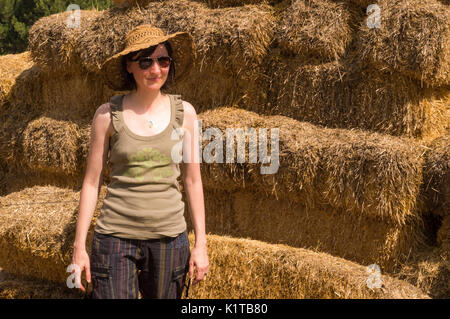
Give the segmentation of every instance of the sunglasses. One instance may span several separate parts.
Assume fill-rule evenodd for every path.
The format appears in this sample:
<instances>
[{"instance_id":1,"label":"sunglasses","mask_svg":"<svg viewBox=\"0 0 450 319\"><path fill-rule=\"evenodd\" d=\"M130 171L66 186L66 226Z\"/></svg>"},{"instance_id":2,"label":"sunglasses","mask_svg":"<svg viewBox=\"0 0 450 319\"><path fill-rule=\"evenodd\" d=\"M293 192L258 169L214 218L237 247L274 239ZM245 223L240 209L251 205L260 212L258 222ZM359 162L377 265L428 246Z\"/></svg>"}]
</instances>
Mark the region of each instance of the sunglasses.
<instances>
[{"instance_id":1,"label":"sunglasses","mask_svg":"<svg viewBox=\"0 0 450 319\"><path fill-rule=\"evenodd\" d=\"M173 59L167 56L159 56L161 57L153 58L148 57L138 58L131 61L137 61L139 65L140 69L145 70L151 67L155 61L157 62L161 69L162 68L167 68L169 67L172 60Z\"/></svg>"}]
</instances>

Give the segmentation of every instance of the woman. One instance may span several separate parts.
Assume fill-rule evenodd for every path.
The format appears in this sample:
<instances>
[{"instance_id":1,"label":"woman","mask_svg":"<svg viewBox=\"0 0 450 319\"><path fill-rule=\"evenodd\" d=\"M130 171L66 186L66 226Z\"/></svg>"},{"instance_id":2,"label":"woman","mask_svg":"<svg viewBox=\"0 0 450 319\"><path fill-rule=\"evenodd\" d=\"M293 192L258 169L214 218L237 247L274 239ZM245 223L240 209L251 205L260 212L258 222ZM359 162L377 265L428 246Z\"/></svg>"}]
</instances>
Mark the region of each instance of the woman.
<instances>
[{"instance_id":1,"label":"woman","mask_svg":"<svg viewBox=\"0 0 450 319\"><path fill-rule=\"evenodd\" d=\"M183 138L183 142L172 137L194 136L194 126L197 116L194 107L177 96L163 93L166 87L186 75L196 56L192 38L188 33L181 32L165 35L162 30L148 25L142 25L127 33L125 49L107 60L101 68L107 84L113 89L119 91L131 90L130 94L113 96L109 102L100 106L94 116L91 132L91 143L86 171L80 198L80 207L72 263L78 265L80 270L76 275L80 288L85 291L80 281L82 271L86 270L86 280L93 283L92 298L138 298L138 291L146 298L181 298L187 271L192 279L196 269L193 285L204 279L209 269L206 245L204 202L199 163L194 162L194 154L198 153L198 144L192 139ZM190 252L184 215L184 205L177 179L180 174L179 165L172 157L173 151L181 142L192 158L183 158L183 181L189 202L190 215L195 233L195 245ZM103 167L109 152L112 167L110 184L95 227L90 260L85 247L86 238L98 197Z\"/></svg>"}]
</instances>

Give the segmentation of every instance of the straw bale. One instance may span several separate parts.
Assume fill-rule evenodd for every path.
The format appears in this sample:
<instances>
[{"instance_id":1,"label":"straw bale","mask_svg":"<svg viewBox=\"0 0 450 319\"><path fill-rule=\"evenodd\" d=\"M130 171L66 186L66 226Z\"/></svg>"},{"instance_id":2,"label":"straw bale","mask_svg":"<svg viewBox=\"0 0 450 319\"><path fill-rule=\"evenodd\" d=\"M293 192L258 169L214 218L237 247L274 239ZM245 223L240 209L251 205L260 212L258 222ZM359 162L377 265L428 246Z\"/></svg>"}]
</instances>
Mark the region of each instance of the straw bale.
<instances>
[{"instance_id":1,"label":"straw bale","mask_svg":"<svg viewBox=\"0 0 450 319\"><path fill-rule=\"evenodd\" d=\"M84 36L83 32L100 12L95 10L80 10L80 27L70 27L72 23L68 23L72 13L68 11L55 14L41 18L30 28L28 39L28 49L30 50L33 61L46 71L51 72L55 70L67 72L71 73L76 72L83 72L82 66L76 52L78 44L77 39Z\"/></svg>"},{"instance_id":2,"label":"straw bale","mask_svg":"<svg viewBox=\"0 0 450 319\"><path fill-rule=\"evenodd\" d=\"M274 18L271 7L266 5L250 5L242 7L211 9L201 2L173 1L151 2L145 6L126 8L116 7L103 11L90 23L82 24L79 36L74 35L76 42L76 55L83 67L92 72L96 73L107 58L123 50L125 34L138 25L148 23L161 28L166 32L188 31L193 37L198 55L189 78L179 85L173 88L174 92L181 93L189 100L202 107L233 103L254 91L258 93L258 85L253 79L258 78L259 66L263 61L274 32ZM48 45L49 49L65 46L59 37L50 38L44 33L39 36L45 39L40 47L43 51ZM54 62L46 57L46 62L58 71L63 64ZM50 30L54 18L50 18L47 22ZM59 28L56 22L54 29ZM203 94L207 90L209 94Z\"/></svg>"},{"instance_id":3,"label":"straw bale","mask_svg":"<svg viewBox=\"0 0 450 319\"><path fill-rule=\"evenodd\" d=\"M46 115L55 119L81 121L91 120L98 106L108 101L110 97L114 92L105 85L102 78L97 74L90 72L86 72L82 74L72 73L73 74L59 73L48 73L37 65L35 65L24 72L16 79L16 83L11 91L10 101L15 106L23 104L27 106L30 111L34 111L38 114Z\"/></svg>"},{"instance_id":4,"label":"straw bale","mask_svg":"<svg viewBox=\"0 0 450 319\"><path fill-rule=\"evenodd\" d=\"M207 280L192 289L190 294L193 299L202 298L257 298L280 299L327 298L339 299L348 298L429 298L418 289L407 283L392 278L381 274L382 288L367 288L368 274L365 267L340 258L299 248L294 248L283 245L273 245L258 241L241 238L233 238L225 236L208 235L207 239L210 264L210 270ZM193 242L193 236L191 232L189 241Z\"/></svg>"},{"instance_id":5,"label":"straw bale","mask_svg":"<svg viewBox=\"0 0 450 319\"><path fill-rule=\"evenodd\" d=\"M450 10L439 2L432 0L426 2L419 0L380 0L378 4L381 11L381 28L369 28L365 22L361 25L358 37L358 51L362 60L370 62L376 68L382 71L386 69L397 71L420 80L431 85L450 84L450 23Z\"/></svg>"},{"instance_id":6,"label":"straw bale","mask_svg":"<svg viewBox=\"0 0 450 319\"><path fill-rule=\"evenodd\" d=\"M214 163L206 166L214 166L214 170L205 179L205 184L212 187L225 189L230 191L239 190L250 187L253 191L276 194L280 197L289 198L306 204L310 207L314 207L316 203L325 203L344 210L351 214L371 216L401 225L409 218L418 219L415 204L422 178L422 171L424 147L412 140L359 130L352 130L321 128L305 122L300 122L284 116L261 116L255 113L235 108L224 107L199 114L203 131L210 127L219 128L225 138L226 127L239 128L268 128L279 128L279 171L275 174L260 174L261 162L252 164L248 160L244 163ZM248 158L248 142L246 143L246 158ZM205 139L203 143L204 148L210 141Z\"/></svg>"},{"instance_id":7,"label":"straw bale","mask_svg":"<svg viewBox=\"0 0 450 319\"><path fill-rule=\"evenodd\" d=\"M332 62L318 64L312 63L306 64L298 59L271 55L267 69L264 73L268 75L268 96L266 105L255 107L256 112L269 115L278 114L291 117L295 119L333 128L345 128L350 129L357 128L400 136L423 139L428 139L441 135L450 124L448 119L450 96L450 91L446 88L433 89L420 87L420 81L393 74L384 74L376 73L367 68L359 69L356 61L350 58Z\"/></svg>"},{"instance_id":8,"label":"straw bale","mask_svg":"<svg viewBox=\"0 0 450 319\"><path fill-rule=\"evenodd\" d=\"M278 42L279 46L285 54L293 54L299 56L321 58L327 61L336 59L343 54L352 38L351 30L348 22L349 18L349 13L341 3L334 3L324 0L316 0L310 1L296 0L280 14L279 21L275 37Z\"/></svg>"},{"instance_id":9,"label":"straw bale","mask_svg":"<svg viewBox=\"0 0 450 319\"><path fill-rule=\"evenodd\" d=\"M235 7L254 4L269 3L271 4L283 1L281 0L192 0L192 1L206 4L209 8L214 8ZM144 6L150 2L164 2L167 0L117 0L113 2L115 2L117 6Z\"/></svg>"},{"instance_id":10,"label":"straw bale","mask_svg":"<svg viewBox=\"0 0 450 319\"><path fill-rule=\"evenodd\" d=\"M4 174L2 178L0 178L0 196L4 196L11 193L20 191L26 188L36 186L43 186L52 185L56 187L64 188L79 189L82 187L84 175L74 175L69 177L67 174L60 172L52 172L40 170L34 170L27 167L26 166L12 167L12 165L4 165ZM110 180L107 177L103 176L103 180L108 184Z\"/></svg>"},{"instance_id":11,"label":"straw bale","mask_svg":"<svg viewBox=\"0 0 450 319\"><path fill-rule=\"evenodd\" d=\"M433 214L441 216L450 216L450 132L430 142L429 145L429 149L426 155L426 160L424 164L424 182L422 186L421 193L426 203L425 209Z\"/></svg>"},{"instance_id":12,"label":"straw bale","mask_svg":"<svg viewBox=\"0 0 450 319\"><path fill-rule=\"evenodd\" d=\"M366 283L368 276L365 267L330 255L280 245L276 246L245 239L235 239L208 235L208 248L211 266L211 274L206 282L192 290L194 298L262 298L401 298L427 297L420 291L409 285L382 274L383 289L368 289ZM70 262L74 237L76 220L74 212L79 198L79 192L71 190L36 186L1 198L0 217L2 226L0 232L0 264L8 273L65 283L68 275L65 270ZM87 248L90 255L93 226L88 235ZM192 231L188 237L192 245L194 240ZM247 285L250 275L253 279L253 285ZM99 197L104 198L105 191Z\"/></svg>"},{"instance_id":13,"label":"straw bale","mask_svg":"<svg viewBox=\"0 0 450 319\"><path fill-rule=\"evenodd\" d=\"M233 191L228 191L206 186L204 190L207 231L215 234L249 238L275 244L282 244L323 252L349 260L364 265L375 264L379 265L383 273L395 273L400 263L406 262L411 254L420 249L424 240L421 224L410 221L401 226L361 214L357 216L325 204L317 205L313 208L309 208L305 204L282 198L277 199L273 196L263 194L249 190ZM192 228L191 221L187 220L189 228Z\"/></svg>"},{"instance_id":14,"label":"straw bale","mask_svg":"<svg viewBox=\"0 0 450 319\"><path fill-rule=\"evenodd\" d=\"M80 195L80 190L75 190L47 185L48 186L33 186L14 193L9 194L0 198L0 266L9 273L18 275L31 276L38 279L65 282L68 276L65 270L71 263ZM90 226L86 247L89 253L93 234L93 225ZM98 201L94 214L94 226L99 213L101 201ZM106 187L101 187L99 199L103 199L106 194Z\"/></svg>"},{"instance_id":15,"label":"straw bale","mask_svg":"<svg viewBox=\"0 0 450 319\"><path fill-rule=\"evenodd\" d=\"M0 299L79 299L83 298L83 293L78 289L70 289L61 284L42 280L38 280L22 276L15 276L8 274L0 269Z\"/></svg>"},{"instance_id":16,"label":"straw bale","mask_svg":"<svg viewBox=\"0 0 450 319\"><path fill-rule=\"evenodd\" d=\"M33 169L39 169L51 171L61 171L69 175L78 170L78 162L77 153L80 136L78 126L72 122L66 121L60 121L45 117L41 117L30 122L27 126L23 133L22 140L23 159L28 166Z\"/></svg>"},{"instance_id":17,"label":"straw bale","mask_svg":"<svg viewBox=\"0 0 450 319\"><path fill-rule=\"evenodd\" d=\"M439 246L440 246L448 252L446 253L450 253L450 215L446 215L448 216L443 217L441 226L438 231L437 236L437 242Z\"/></svg>"},{"instance_id":18,"label":"straw bale","mask_svg":"<svg viewBox=\"0 0 450 319\"><path fill-rule=\"evenodd\" d=\"M0 56L0 108L7 99L8 99L11 89L14 85L17 77L25 70L31 67L33 63L30 58L30 54L27 50L26 52L19 54L12 54Z\"/></svg>"},{"instance_id":19,"label":"straw bale","mask_svg":"<svg viewBox=\"0 0 450 319\"><path fill-rule=\"evenodd\" d=\"M394 277L408 282L421 290L432 298L441 299L450 299L450 271L449 248L430 246L424 247L424 248L424 249L412 256L408 263L401 265L401 270Z\"/></svg>"}]
</instances>

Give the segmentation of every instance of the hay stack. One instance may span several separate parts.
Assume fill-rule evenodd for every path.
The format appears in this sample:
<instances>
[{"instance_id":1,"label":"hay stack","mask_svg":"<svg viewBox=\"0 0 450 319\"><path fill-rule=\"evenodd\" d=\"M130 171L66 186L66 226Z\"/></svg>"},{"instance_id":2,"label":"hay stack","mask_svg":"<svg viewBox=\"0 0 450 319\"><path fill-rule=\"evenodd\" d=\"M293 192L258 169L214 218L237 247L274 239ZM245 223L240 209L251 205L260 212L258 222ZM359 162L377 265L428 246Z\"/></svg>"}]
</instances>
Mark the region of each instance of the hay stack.
<instances>
[{"instance_id":1,"label":"hay stack","mask_svg":"<svg viewBox=\"0 0 450 319\"><path fill-rule=\"evenodd\" d=\"M450 215L446 215L448 216L443 217L441 226L438 232L437 237L437 242L440 247L445 251L446 251L447 255L450 253Z\"/></svg>"},{"instance_id":2,"label":"hay stack","mask_svg":"<svg viewBox=\"0 0 450 319\"><path fill-rule=\"evenodd\" d=\"M73 123L65 121L59 121L46 117L42 117L32 121L27 125L22 138L23 156L30 168L37 170L56 171L61 171L69 176L78 170L78 160L77 156L79 145L79 129L77 125Z\"/></svg>"},{"instance_id":3,"label":"hay stack","mask_svg":"<svg viewBox=\"0 0 450 319\"><path fill-rule=\"evenodd\" d=\"M424 147L412 141L363 131L321 128L281 116L263 117L254 113L234 108L222 108L199 114L203 131L213 127L221 130L225 140L226 127L243 128L279 128L280 163L278 172L273 175L261 175L260 170L261 164L251 164L248 160L248 137L245 146L246 163L201 164L203 184L209 193L205 197L208 207L207 229L220 234L230 234L234 236L248 236L255 239L299 247L317 248L323 251L362 263L378 263L387 271L392 271L398 262L406 260L409 254L422 244L424 233L417 201L421 183ZM205 140L202 145L204 150L209 142ZM277 221L267 224L267 220Z\"/></svg>"},{"instance_id":4,"label":"hay stack","mask_svg":"<svg viewBox=\"0 0 450 319\"><path fill-rule=\"evenodd\" d=\"M383 74L375 73L365 68L361 70L356 67L356 61L350 58L328 63L314 64L305 64L303 60L272 55L265 74L270 74L268 82L268 98L266 106L253 108L259 113L268 114L279 114L291 117L295 119L333 128L362 129L393 135L429 140L442 134L450 124L448 115L450 111L450 91L445 88L435 89L421 88L419 81L394 74Z\"/></svg>"},{"instance_id":5,"label":"hay stack","mask_svg":"<svg viewBox=\"0 0 450 319\"><path fill-rule=\"evenodd\" d=\"M216 234L250 238L274 244L283 244L323 252L365 265L375 263L379 265L384 273L395 273L399 263L407 262L409 256L419 249L424 241L421 226L410 222L402 226L380 220L363 215L356 216L324 204L311 208L302 203L282 198L276 199L272 196L245 190L230 192L205 186L206 231Z\"/></svg>"},{"instance_id":6,"label":"hay stack","mask_svg":"<svg viewBox=\"0 0 450 319\"><path fill-rule=\"evenodd\" d=\"M0 203L0 248L0 266L10 273L19 275L30 276L41 279L56 280L60 281L66 278L65 269L71 262L71 257L74 239L80 192L65 188L60 188L52 186L35 186L30 188L26 188L19 192L10 194L1 198ZM92 228L87 241L88 248L92 240ZM99 198L105 197L106 189L102 188ZM95 221L100 208L98 204L94 216Z\"/></svg>"},{"instance_id":7,"label":"hay stack","mask_svg":"<svg viewBox=\"0 0 450 319\"><path fill-rule=\"evenodd\" d=\"M72 13L67 11L41 18L30 28L29 33L28 41L32 59L42 68L48 72L59 71L64 71L68 73L83 73L84 71L76 52L78 48L78 38L85 36L84 31L88 26L101 12L94 10L80 10L80 28L73 28L67 23L70 18Z\"/></svg>"},{"instance_id":8,"label":"hay stack","mask_svg":"<svg viewBox=\"0 0 450 319\"><path fill-rule=\"evenodd\" d=\"M69 289L63 285L52 282L30 278L26 278L19 276L14 276L6 273L0 269L0 299L81 299L85 295L78 289Z\"/></svg>"},{"instance_id":9,"label":"hay stack","mask_svg":"<svg viewBox=\"0 0 450 319\"><path fill-rule=\"evenodd\" d=\"M267 0L193 0L193 1L207 4L211 8L233 7L246 5L249 4L254 4L267 3ZM133 6L144 6L150 2L164 2L164 0L113 0L116 6L122 7ZM277 0L274 1L277 2Z\"/></svg>"},{"instance_id":10,"label":"hay stack","mask_svg":"<svg viewBox=\"0 0 450 319\"><path fill-rule=\"evenodd\" d=\"M93 116L97 107L108 101L114 92L105 85L102 79L98 74L86 72L82 74L48 73L39 66L35 65L24 72L16 79L16 83L11 90L10 102L15 106L26 105L28 109L36 114L49 116L55 119L64 120L70 120L78 122L91 122Z\"/></svg>"},{"instance_id":11,"label":"hay stack","mask_svg":"<svg viewBox=\"0 0 450 319\"><path fill-rule=\"evenodd\" d=\"M64 282L68 276L65 272L66 267L71 263L79 201L80 192L71 189L52 186L33 186L0 198L0 266L5 269L8 273L25 276L32 276L36 278ZM90 249L94 226L91 226L87 241L87 249ZM99 212L101 201L98 201L94 216L94 225ZM103 187L98 198L103 199L107 190Z\"/></svg>"},{"instance_id":12,"label":"hay stack","mask_svg":"<svg viewBox=\"0 0 450 319\"><path fill-rule=\"evenodd\" d=\"M405 75L414 77L419 80L432 85L450 84L450 23L450 12L449 8L434 0L427 1L413 0L380 0L378 4L381 10L381 28L369 28L366 23L362 23L358 37L358 49L361 59L372 63L374 67L381 71L388 70L401 72Z\"/></svg>"},{"instance_id":13,"label":"hay stack","mask_svg":"<svg viewBox=\"0 0 450 319\"><path fill-rule=\"evenodd\" d=\"M207 281L192 289L192 298L261 298L276 299L331 298L335 299L348 298L428 298L420 290L408 284L383 275L382 280L384 287L377 289L369 289L366 284L368 274L365 267L351 262L322 253L318 253L303 249L297 249L281 245L272 245L253 240L231 238L227 236L208 235L208 248L210 263L210 274ZM190 241L194 239L191 232Z\"/></svg>"},{"instance_id":14,"label":"hay stack","mask_svg":"<svg viewBox=\"0 0 450 319\"><path fill-rule=\"evenodd\" d=\"M313 56L317 59L324 59L325 61L334 60L343 54L351 40L351 30L349 24L349 13L341 3L334 3L324 0L316 0L310 1L296 0L287 8L281 13L275 37L278 41L279 46L285 54L307 57Z\"/></svg>"},{"instance_id":15,"label":"hay stack","mask_svg":"<svg viewBox=\"0 0 450 319\"><path fill-rule=\"evenodd\" d=\"M414 211L416 198L419 190L423 160L422 155L424 148L408 139L399 138L358 130L351 130L320 128L309 123L301 122L282 116L263 117L255 113L235 108L223 108L207 111L198 116L202 121L202 130L212 127L219 128L224 136L226 127L243 128L279 128L280 161L279 170L276 175L261 175L259 168L261 164L251 164L247 162L239 166L235 164L208 164L216 167L223 173L208 177L212 180L205 180L208 186L231 191L246 188L261 191L271 191L281 197L290 198L306 204L310 207L322 202L352 212L361 212L375 218L379 218L402 224L410 217L417 216ZM245 186L240 179L244 175L230 170L230 166L241 167L245 170ZM218 179L229 175L236 186L232 187L226 179L217 184ZM210 141L203 141L204 148Z\"/></svg>"},{"instance_id":16,"label":"hay stack","mask_svg":"<svg viewBox=\"0 0 450 319\"><path fill-rule=\"evenodd\" d=\"M145 7L113 8L103 11L90 22L81 25L81 31L73 35L75 50L65 50L64 54L55 52L54 48L64 49L65 45L64 38L50 37L46 29L36 27L32 42L39 37L45 40L43 45L30 45L32 51L38 49L32 57L55 54L59 56L54 59L46 58L34 60L40 65L50 65L55 71L64 68L69 70L73 69L73 61L79 61L82 66L91 72L98 72L101 65L107 58L123 49L125 34L137 25L147 23L160 27L167 32L187 31L193 35L197 50L197 60L188 82L173 89L178 92L186 92L186 98L201 107L233 103L249 92L257 90L256 84L249 80L258 77L258 67L266 54L267 48L273 36L274 19L270 7L265 5L218 9L209 9L203 4L184 0L180 1L150 2ZM44 21L52 31L61 29L60 20L57 16L50 16ZM45 55L40 53L46 51Z\"/></svg>"},{"instance_id":17,"label":"hay stack","mask_svg":"<svg viewBox=\"0 0 450 319\"><path fill-rule=\"evenodd\" d=\"M427 297L409 285L382 275L384 286L381 290L371 290L366 287L367 274L365 267L325 254L287 247L274 246L264 243L241 239L224 238L208 235L208 247L212 274L210 279L203 285L192 290L195 298L262 298L399 298ZM75 230L77 204L79 199L79 192L50 187L33 187L1 198L0 217L2 227L0 231L0 265L11 274L29 275L39 279L45 279L65 284L68 274L64 271L70 263ZM87 246L90 255L93 226L89 232ZM250 276L255 284L248 286ZM191 232L189 240L193 244L194 238ZM106 193L103 192L100 197L102 199Z\"/></svg>"},{"instance_id":18,"label":"hay stack","mask_svg":"<svg viewBox=\"0 0 450 319\"><path fill-rule=\"evenodd\" d=\"M423 250L411 256L411 260L406 264L401 264L401 269L395 277L401 280L407 281L434 299L446 299L450 298L450 271L449 248L430 246L426 246Z\"/></svg>"},{"instance_id":19,"label":"hay stack","mask_svg":"<svg viewBox=\"0 0 450 319\"><path fill-rule=\"evenodd\" d=\"M0 107L8 100L12 87L14 87L17 77L24 71L31 67L33 63L30 57L30 53L28 51L20 54L12 54L0 56Z\"/></svg>"},{"instance_id":20,"label":"hay stack","mask_svg":"<svg viewBox=\"0 0 450 319\"><path fill-rule=\"evenodd\" d=\"M430 148L426 155L426 160L424 166L424 182L422 187L421 194L423 196L426 203L425 209L431 213L442 217L446 216L450 216L450 134L448 133L432 141L429 145Z\"/></svg>"}]
</instances>

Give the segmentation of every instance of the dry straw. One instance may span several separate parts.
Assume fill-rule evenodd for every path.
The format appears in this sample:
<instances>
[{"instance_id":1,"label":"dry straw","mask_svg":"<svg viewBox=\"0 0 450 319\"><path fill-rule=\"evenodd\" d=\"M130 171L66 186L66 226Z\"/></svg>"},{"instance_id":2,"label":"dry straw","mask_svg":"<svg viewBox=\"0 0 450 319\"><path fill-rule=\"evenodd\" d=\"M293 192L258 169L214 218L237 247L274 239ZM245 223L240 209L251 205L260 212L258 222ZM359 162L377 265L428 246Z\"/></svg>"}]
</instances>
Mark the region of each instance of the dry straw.
<instances>
[{"instance_id":1,"label":"dry straw","mask_svg":"<svg viewBox=\"0 0 450 319\"><path fill-rule=\"evenodd\" d=\"M450 84L450 23L450 10L440 3L434 0L425 1L417 0L382 0L378 2L380 8L381 28L370 28L365 22L361 26L358 38L358 49L361 59L371 62L380 71L388 70L401 72L405 75L414 77L419 80L432 85Z\"/></svg>"},{"instance_id":2,"label":"dry straw","mask_svg":"<svg viewBox=\"0 0 450 319\"><path fill-rule=\"evenodd\" d=\"M0 299L79 299L83 298L83 293L78 289L70 289L66 286L62 284L43 280L39 280L27 277L7 274L4 271L0 270Z\"/></svg>"},{"instance_id":3,"label":"dry straw","mask_svg":"<svg viewBox=\"0 0 450 319\"><path fill-rule=\"evenodd\" d=\"M191 290L192 298L266 298L270 299L327 298L339 299L350 298L428 298L425 294L411 285L381 274L382 288L367 288L368 274L365 267L327 254L280 245L272 245L255 240L232 238L225 236L208 235L208 251L211 267L206 281ZM193 242L193 236L191 232L189 241Z\"/></svg>"},{"instance_id":4,"label":"dry straw","mask_svg":"<svg viewBox=\"0 0 450 319\"><path fill-rule=\"evenodd\" d=\"M194 0L192 1L203 3L207 5L211 8L233 7L246 5L251 4L257 4L271 2L278 2L282 0L268 0L270 1L264 0ZM163 2L166 0L114 0L115 5L120 7L135 6L144 6L150 2Z\"/></svg>"},{"instance_id":5,"label":"dry straw","mask_svg":"<svg viewBox=\"0 0 450 319\"><path fill-rule=\"evenodd\" d=\"M67 23L73 13L68 11L41 18L30 28L28 40L29 46L33 60L41 67L47 71L51 72L56 70L74 73L83 73L83 66L76 53L79 38L84 36L84 30L100 12L93 10L80 10L80 27L71 27L71 23Z\"/></svg>"},{"instance_id":6,"label":"dry straw","mask_svg":"<svg viewBox=\"0 0 450 319\"><path fill-rule=\"evenodd\" d=\"M125 8L114 7L96 14L90 22L82 23L80 30L70 36L74 45L69 49L65 49L65 37L50 37L52 30L64 29L61 25L63 19L56 16L49 16L47 20L38 22L30 42L40 37L39 45L30 45L33 57L38 64L51 66L55 70L65 69L70 70L78 69L82 66L92 72L98 72L103 62L109 57L123 50L125 34L135 27L142 24L151 24L161 28L167 33L186 31L192 35L197 49L197 60L189 79L173 90L180 92L186 92L185 97L200 107L233 103L253 91L258 91L258 85L252 81L258 77L259 66L265 57L267 49L273 37L274 17L270 6L262 5L252 5L235 8L209 9L205 4L185 1L151 2L144 6Z\"/></svg>"},{"instance_id":7,"label":"dry straw","mask_svg":"<svg viewBox=\"0 0 450 319\"><path fill-rule=\"evenodd\" d=\"M31 61L29 52L25 52L20 54L13 54L0 56L0 108L8 100L11 90L14 86L16 82L17 77L24 71L32 66L33 62Z\"/></svg>"},{"instance_id":8,"label":"dry straw","mask_svg":"<svg viewBox=\"0 0 450 319\"><path fill-rule=\"evenodd\" d=\"M338 61L327 63L307 63L296 58L289 58L272 54L264 74L271 74L267 79L268 95L267 106L256 108L257 112L267 114L280 114L304 121L333 128L345 128L349 129L358 128L394 135L428 140L442 134L450 124L448 114L450 102L450 91L445 88L432 89L428 88L421 88L420 81L401 76L397 74L381 74L367 68L359 69L357 63L353 57L347 57Z\"/></svg>"},{"instance_id":9,"label":"dry straw","mask_svg":"<svg viewBox=\"0 0 450 319\"><path fill-rule=\"evenodd\" d=\"M68 275L65 271L71 262L80 194L80 192L67 188L60 188L53 186L33 186L0 198L0 251L0 265L9 273L56 281L65 282ZM91 226L86 244L89 251L93 233L93 226ZM98 215L101 201L99 201L95 209L94 224ZM103 198L107 192L103 186L99 197Z\"/></svg>"},{"instance_id":10,"label":"dry straw","mask_svg":"<svg viewBox=\"0 0 450 319\"><path fill-rule=\"evenodd\" d=\"M419 224L409 222L404 225L398 225L367 216L356 216L348 212L323 204L318 204L313 208L289 199L275 197L246 189L230 192L205 185L206 229L214 234L227 235L238 237L250 238L276 244L283 244L328 253L364 265L375 263L379 265L384 273L395 273L400 263L406 263L411 254L419 250L424 239L422 228ZM205 171L201 172L206 175Z\"/></svg>"},{"instance_id":11,"label":"dry straw","mask_svg":"<svg viewBox=\"0 0 450 319\"><path fill-rule=\"evenodd\" d=\"M288 7L281 12L275 37L284 53L304 57L313 56L317 58L321 58L327 61L336 59L344 53L352 38L351 30L349 24L349 14L342 3L334 3L323 0L316 0L310 1L296 0Z\"/></svg>"},{"instance_id":12,"label":"dry straw","mask_svg":"<svg viewBox=\"0 0 450 319\"><path fill-rule=\"evenodd\" d=\"M261 242L208 235L208 253L212 267L207 281L193 290L191 295L195 298L366 298L425 298L424 294L409 284L382 275L383 287L377 290L368 288L366 282L369 275L364 267L351 262L322 253L282 246L276 246ZM0 263L8 273L65 283L68 275L65 271L71 260L78 204L80 192L67 189L60 189L51 186L43 187L36 186L2 197L0 209ZM89 255L95 218L88 234L87 248ZM105 196L105 188L101 189L100 200ZM99 204L93 216L97 218ZM194 241L193 234L190 234L190 243Z\"/></svg>"},{"instance_id":13,"label":"dry straw","mask_svg":"<svg viewBox=\"0 0 450 319\"><path fill-rule=\"evenodd\" d=\"M92 117L97 107L109 100L109 98L114 92L107 87L99 75L94 73L72 74L68 74L60 72L52 73L48 73L39 66L35 65L24 72L17 78L14 86L11 90L10 98L10 102L16 106L22 105L26 105L29 110L35 113L44 115L61 120L70 120L78 122L86 121L91 122Z\"/></svg>"},{"instance_id":14,"label":"dry straw","mask_svg":"<svg viewBox=\"0 0 450 319\"><path fill-rule=\"evenodd\" d=\"M450 216L450 132L441 137L434 139L429 145L430 148L426 155L426 160L424 166L424 181L421 192L425 199L426 203L426 207L425 209L433 214L443 216Z\"/></svg>"},{"instance_id":15,"label":"dry straw","mask_svg":"<svg viewBox=\"0 0 450 319\"><path fill-rule=\"evenodd\" d=\"M421 252L414 254L407 264L402 264L401 269L395 277L399 279L404 280L419 288L430 297L438 299L446 299L450 298L450 289L449 285L450 281L450 262L449 255L450 247L440 244L440 247L432 246L426 246ZM449 225L447 220L447 245L449 238Z\"/></svg>"},{"instance_id":16,"label":"dry straw","mask_svg":"<svg viewBox=\"0 0 450 319\"><path fill-rule=\"evenodd\" d=\"M227 127L238 128L279 128L280 160L280 169L276 175L261 175L259 169L260 164L241 164L246 171L245 185L254 189L276 191L279 196L290 197L311 207L316 203L322 202L358 215L362 214L378 218L401 225L409 218L416 218L415 203L422 177L423 155L425 148L411 140L358 130L350 130L321 128L305 122L300 122L284 116L263 117L255 113L235 108L221 108L203 113L198 117L202 120L202 130L212 127L219 128L224 136ZM234 190L244 187L239 175L233 180L224 179L217 184L217 178L238 175L231 170L231 164L214 164L220 174L209 176L217 187L227 189L235 182ZM210 142L204 140L204 145Z\"/></svg>"}]
</instances>

